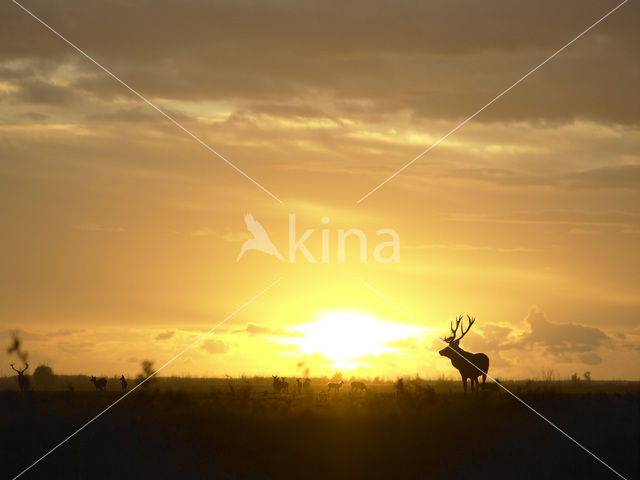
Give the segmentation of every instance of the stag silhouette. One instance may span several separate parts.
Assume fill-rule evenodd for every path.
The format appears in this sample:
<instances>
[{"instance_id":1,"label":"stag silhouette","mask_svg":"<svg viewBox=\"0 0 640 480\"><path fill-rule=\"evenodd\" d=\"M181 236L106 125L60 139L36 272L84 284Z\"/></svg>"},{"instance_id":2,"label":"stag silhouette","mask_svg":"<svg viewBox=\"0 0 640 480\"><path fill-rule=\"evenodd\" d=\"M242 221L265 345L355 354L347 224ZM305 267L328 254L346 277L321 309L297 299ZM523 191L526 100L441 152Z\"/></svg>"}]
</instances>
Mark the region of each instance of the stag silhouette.
<instances>
[{"instance_id":1,"label":"stag silhouette","mask_svg":"<svg viewBox=\"0 0 640 480\"><path fill-rule=\"evenodd\" d=\"M451 322L451 336L442 339L449 345L438 352L439 354L450 359L453 366L460 372L462 379L465 395L467 391L467 379L471 379L471 392L478 391L479 382L478 377L482 375L484 387L489 366L489 357L483 353L474 353L468 352L459 347L459 342L466 334L475 322L475 319L467 315L469 323L465 331L462 323L463 317L461 316L457 317L455 328ZM461 327L462 336L456 338L458 330Z\"/></svg>"},{"instance_id":2,"label":"stag silhouette","mask_svg":"<svg viewBox=\"0 0 640 480\"><path fill-rule=\"evenodd\" d=\"M360 391L366 392L367 388L365 384L362 382L354 381L356 382L351 382L351 392Z\"/></svg>"},{"instance_id":3,"label":"stag silhouette","mask_svg":"<svg viewBox=\"0 0 640 480\"><path fill-rule=\"evenodd\" d=\"M16 369L13 363L9 364L11 365L12 369L18 373L18 382L21 393L27 391L29 386L29 382L28 377L24 375L24 372L29 368L29 364L25 362L25 368L21 370Z\"/></svg>"},{"instance_id":4,"label":"stag silhouette","mask_svg":"<svg viewBox=\"0 0 640 480\"><path fill-rule=\"evenodd\" d=\"M93 376L89 379L90 382L94 384L96 391L106 391L107 379L105 378L101 378L97 379L95 378L97 377Z\"/></svg>"},{"instance_id":5,"label":"stag silhouette","mask_svg":"<svg viewBox=\"0 0 640 480\"><path fill-rule=\"evenodd\" d=\"M342 381L338 382L340 383L329 382L327 386L328 386L328 390L329 394L333 389L336 393L338 393L344 382Z\"/></svg>"}]
</instances>

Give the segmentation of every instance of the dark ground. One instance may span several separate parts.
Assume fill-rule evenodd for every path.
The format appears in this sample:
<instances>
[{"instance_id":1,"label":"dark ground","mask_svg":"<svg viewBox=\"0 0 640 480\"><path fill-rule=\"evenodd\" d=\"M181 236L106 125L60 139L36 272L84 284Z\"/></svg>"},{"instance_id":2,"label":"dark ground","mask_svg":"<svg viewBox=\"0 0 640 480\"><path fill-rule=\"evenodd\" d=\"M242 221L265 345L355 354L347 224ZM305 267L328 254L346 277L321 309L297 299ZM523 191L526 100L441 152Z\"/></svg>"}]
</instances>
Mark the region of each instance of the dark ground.
<instances>
[{"instance_id":1,"label":"dark ground","mask_svg":"<svg viewBox=\"0 0 640 480\"><path fill-rule=\"evenodd\" d=\"M417 387L398 396L391 385L371 387L366 394L344 392L328 397L317 389L313 395L272 394L261 387L238 382L232 394L228 388L185 390L159 388L160 384L133 393L21 477L27 479L205 478L214 479L315 479L439 478L448 479L502 478L620 478L509 395L487 392L464 398L457 383L439 386L434 393ZM639 408L638 385L625 382L583 388L541 382L506 386L629 480L639 476ZM30 392L0 391L0 461L2 477L10 479L119 397L117 392Z\"/></svg>"}]
</instances>

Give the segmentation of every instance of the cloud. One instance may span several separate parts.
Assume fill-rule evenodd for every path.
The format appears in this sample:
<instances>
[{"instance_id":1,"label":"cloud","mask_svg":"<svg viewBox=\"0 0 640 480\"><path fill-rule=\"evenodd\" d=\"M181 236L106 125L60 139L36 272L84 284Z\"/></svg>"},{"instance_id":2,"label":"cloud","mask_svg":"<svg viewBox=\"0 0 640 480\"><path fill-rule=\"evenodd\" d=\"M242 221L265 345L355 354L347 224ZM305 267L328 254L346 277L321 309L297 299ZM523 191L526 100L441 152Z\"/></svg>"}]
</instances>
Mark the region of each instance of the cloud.
<instances>
[{"instance_id":1,"label":"cloud","mask_svg":"<svg viewBox=\"0 0 640 480\"><path fill-rule=\"evenodd\" d=\"M583 363L590 365L598 365L602 363L602 359L598 354L594 353L584 353L586 354L582 354L578 355L578 359Z\"/></svg>"},{"instance_id":2,"label":"cloud","mask_svg":"<svg viewBox=\"0 0 640 480\"><path fill-rule=\"evenodd\" d=\"M300 337L305 335L301 333L289 331L281 327L277 328L273 328L257 324L249 323L245 328L232 331L232 333L245 333L249 335L256 336L265 336L288 337Z\"/></svg>"},{"instance_id":3,"label":"cloud","mask_svg":"<svg viewBox=\"0 0 640 480\"><path fill-rule=\"evenodd\" d=\"M221 354L227 352L229 348L229 345L221 340L215 339L206 339L202 344L201 348L205 350L211 354Z\"/></svg>"},{"instance_id":4,"label":"cloud","mask_svg":"<svg viewBox=\"0 0 640 480\"><path fill-rule=\"evenodd\" d=\"M619 165L615 166L608 166L576 172L565 176L569 183L573 188L612 189L617 189L622 188L636 190L640 187L640 165Z\"/></svg>"},{"instance_id":5,"label":"cloud","mask_svg":"<svg viewBox=\"0 0 640 480\"><path fill-rule=\"evenodd\" d=\"M502 345L503 348L531 348L537 346L542 347L544 351L562 361L569 361L573 358L571 354L579 354L578 359L587 359L585 363L597 361L594 351L608 344L610 339L604 332L597 328L571 323L553 323L548 320L545 313L538 306L533 305L530 309L524 322L529 326L529 331L520 336L518 340Z\"/></svg>"},{"instance_id":6,"label":"cloud","mask_svg":"<svg viewBox=\"0 0 640 480\"><path fill-rule=\"evenodd\" d=\"M156 335L155 339L158 340L167 340L173 337L175 333L174 331L168 331L166 332L160 333Z\"/></svg>"},{"instance_id":7,"label":"cloud","mask_svg":"<svg viewBox=\"0 0 640 480\"><path fill-rule=\"evenodd\" d=\"M514 4L506 0L497 0L461 6L443 1L421 4L409 0L372 5L357 1L347 4L317 0L300 5L284 0L245 3L196 1L180 6L166 0L113 6L108 2L80 3L68 0L66 10L37 0L29 6L55 28L73 31L74 40L102 63L150 97L194 102L233 99L243 110L285 116L289 118L322 115L334 105L354 116L372 118L389 112L408 111L414 116L455 119L470 114L606 12L606 6L593 0L579 4L551 2ZM574 118L591 118L624 123L637 123L638 32L634 20L638 6L630 3L591 33L509 95L477 117L476 122L512 120L527 118L569 121ZM75 95L104 100L127 94L89 62L83 61L64 42L56 41L30 17L9 2L0 4L0 60L8 64L1 72L15 83L24 86L12 95L18 100L35 103L71 101ZM325 108L299 100L321 98ZM66 83L45 80L49 77L67 79ZM65 18L65 11L75 11L74 19ZM152 21L144 21L149 11L155 12ZM298 101L283 103L284 94Z\"/></svg>"}]
</instances>

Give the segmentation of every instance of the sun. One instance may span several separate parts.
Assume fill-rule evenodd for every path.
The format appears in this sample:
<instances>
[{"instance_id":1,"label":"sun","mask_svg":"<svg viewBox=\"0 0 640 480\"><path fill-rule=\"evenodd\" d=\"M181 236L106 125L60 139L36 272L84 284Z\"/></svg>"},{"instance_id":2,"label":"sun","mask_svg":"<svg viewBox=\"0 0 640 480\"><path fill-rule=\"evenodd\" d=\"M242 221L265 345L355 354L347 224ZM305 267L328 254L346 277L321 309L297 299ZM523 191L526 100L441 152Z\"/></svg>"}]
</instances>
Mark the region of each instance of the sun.
<instances>
[{"instance_id":1,"label":"sun","mask_svg":"<svg viewBox=\"0 0 640 480\"><path fill-rule=\"evenodd\" d=\"M372 356L377 356L384 353L396 353L397 349L391 344L397 341L411 338L419 334L420 329L414 326L381 319L364 312L336 311L323 311L317 313L317 320L305 324L297 325L293 329L301 334L299 338L281 339L287 343L294 343L302 353L309 355L319 353L333 361L333 368L354 368L362 364L357 360Z\"/></svg>"}]
</instances>

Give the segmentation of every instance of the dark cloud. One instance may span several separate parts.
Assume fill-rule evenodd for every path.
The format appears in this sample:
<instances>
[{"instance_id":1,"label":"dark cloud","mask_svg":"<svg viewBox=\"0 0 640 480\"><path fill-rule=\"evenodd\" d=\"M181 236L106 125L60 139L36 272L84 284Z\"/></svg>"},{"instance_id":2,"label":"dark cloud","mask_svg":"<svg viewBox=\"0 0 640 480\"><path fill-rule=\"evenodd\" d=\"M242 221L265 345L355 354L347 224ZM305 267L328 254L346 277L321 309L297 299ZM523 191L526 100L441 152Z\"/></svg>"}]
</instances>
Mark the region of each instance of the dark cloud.
<instances>
[{"instance_id":1,"label":"dark cloud","mask_svg":"<svg viewBox=\"0 0 640 480\"><path fill-rule=\"evenodd\" d=\"M167 340L173 337L175 333L174 331L168 331L166 332L160 333L156 335L155 339L158 340Z\"/></svg>"},{"instance_id":2,"label":"dark cloud","mask_svg":"<svg viewBox=\"0 0 640 480\"><path fill-rule=\"evenodd\" d=\"M475 168L471 167L459 168L447 168L433 174L437 176L453 179L470 180L509 188L536 187L550 187L592 189L626 189L637 190L640 186L640 165L629 164L627 165L616 165L559 174L555 174L532 172L520 172L503 168Z\"/></svg>"},{"instance_id":3,"label":"dark cloud","mask_svg":"<svg viewBox=\"0 0 640 480\"><path fill-rule=\"evenodd\" d=\"M66 105L72 102L77 98L76 91L69 87L55 85L44 81L36 80L27 80L23 79L18 90L13 99L17 101L33 104Z\"/></svg>"},{"instance_id":4,"label":"dark cloud","mask_svg":"<svg viewBox=\"0 0 640 480\"><path fill-rule=\"evenodd\" d=\"M202 348L211 354L221 354L227 352L229 348L228 344L220 340L216 339L208 339L203 341Z\"/></svg>"},{"instance_id":5,"label":"dark cloud","mask_svg":"<svg viewBox=\"0 0 640 480\"><path fill-rule=\"evenodd\" d=\"M43 123L49 119L50 115L40 113L36 112L28 112L23 115L30 120L39 123Z\"/></svg>"},{"instance_id":6,"label":"dark cloud","mask_svg":"<svg viewBox=\"0 0 640 480\"><path fill-rule=\"evenodd\" d=\"M578 355L578 359L583 363L590 365L598 365L602 363L602 358L598 355L595 353L584 353L586 354L582 354Z\"/></svg>"},{"instance_id":7,"label":"dark cloud","mask_svg":"<svg viewBox=\"0 0 640 480\"><path fill-rule=\"evenodd\" d=\"M126 4L107 1L54 3L33 0L27 7L147 96L186 100L231 100L253 111L296 117L323 115L323 110L311 105L320 92L345 111L348 106L361 117L408 110L416 117L457 119L469 115L605 13L613 4L595 1L581 2L518 4L504 0L458 4L443 1L426 3L404 2L383 3L311 1L301 5L292 1L258 2L217 2L191 1L178 4L162 0ZM477 118L477 122L548 118L563 121L584 118L636 124L640 99L636 87L640 74L638 63L638 7L631 2ZM32 103L65 103L78 91L102 100L130 94L10 2L0 5L0 61L27 62L25 66L0 69L0 76L22 86L15 96ZM61 65L76 71L68 88L42 81L42 77L60 70Z\"/></svg>"},{"instance_id":8,"label":"dark cloud","mask_svg":"<svg viewBox=\"0 0 640 480\"><path fill-rule=\"evenodd\" d=\"M640 165L620 165L616 166L608 166L574 173L566 176L571 186L575 188L591 188L612 189L625 188L635 190L640 189Z\"/></svg>"},{"instance_id":9,"label":"dark cloud","mask_svg":"<svg viewBox=\"0 0 640 480\"><path fill-rule=\"evenodd\" d=\"M275 328L270 327L256 324L249 323L245 328L232 331L232 333L245 333L249 335L264 336L291 337L299 337L304 335L299 332L292 332L285 329L281 327Z\"/></svg>"},{"instance_id":10,"label":"dark cloud","mask_svg":"<svg viewBox=\"0 0 640 480\"><path fill-rule=\"evenodd\" d=\"M524 322L529 325L530 331L522 335L518 340L505 344L502 348L531 348L537 345L561 361L569 361L573 358L572 354L579 354L578 359L584 358L593 362L596 357L586 354L594 354L597 349L608 344L610 339L604 332L597 328L571 323L553 323L548 320L545 313L536 306L532 306Z\"/></svg>"}]
</instances>

